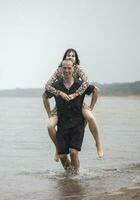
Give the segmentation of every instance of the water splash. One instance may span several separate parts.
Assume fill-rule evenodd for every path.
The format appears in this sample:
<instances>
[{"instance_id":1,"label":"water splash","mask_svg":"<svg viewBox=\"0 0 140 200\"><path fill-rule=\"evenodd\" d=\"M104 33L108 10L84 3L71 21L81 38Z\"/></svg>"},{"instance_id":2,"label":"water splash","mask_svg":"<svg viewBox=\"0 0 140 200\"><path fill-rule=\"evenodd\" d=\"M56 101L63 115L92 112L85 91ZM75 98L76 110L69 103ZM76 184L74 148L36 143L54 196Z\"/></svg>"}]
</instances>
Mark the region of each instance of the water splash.
<instances>
[{"instance_id":1,"label":"water splash","mask_svg":"<svg viewBox=\"0 0 140 200\"><path fill-rule=\"evenodd\" d=\"M82 180L84 179L88 180L93 178L97 178L100 174L101 176L101 171L94 170L89 168L80 168L80 171L78 175L76 175L72 172L67 172L62 169L62 171L58 170L60 171L47 170L43 171L44 170L40 171L42 170L34 171L22 171L16 174L18 176L30 176L38 178L42 178L46 179L44 178L51 179L79 179L79 180L82 179Z\"/></svg>"}]
</instances>

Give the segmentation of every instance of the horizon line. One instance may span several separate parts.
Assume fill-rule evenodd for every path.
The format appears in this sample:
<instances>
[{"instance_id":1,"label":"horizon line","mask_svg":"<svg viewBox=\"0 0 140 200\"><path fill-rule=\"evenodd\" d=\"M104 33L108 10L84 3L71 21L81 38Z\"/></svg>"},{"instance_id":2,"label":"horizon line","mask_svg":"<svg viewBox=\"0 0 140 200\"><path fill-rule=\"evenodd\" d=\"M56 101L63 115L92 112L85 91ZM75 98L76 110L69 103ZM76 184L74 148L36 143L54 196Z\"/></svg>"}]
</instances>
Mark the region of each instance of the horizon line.
<instances>
[{"instance_id":1,"label":"horizon line","mask_svg":"<svg viewBox=\"0 0 140 200\"><path fill-rule=\"evenodd\" d=\"M0 88L0 91L5 90L14 90L27 89L44 89L45 87L46 86L42 87L22 87L8 88ZM116 84L129 84L133 83L140 82L140 80L138 80L136 81L122 82L118 82L104 83L100 83L96 81L91 82L90 80L90 83L95 83L103 85L107 84L105 85Z\"/></svg>"}]
</instances>

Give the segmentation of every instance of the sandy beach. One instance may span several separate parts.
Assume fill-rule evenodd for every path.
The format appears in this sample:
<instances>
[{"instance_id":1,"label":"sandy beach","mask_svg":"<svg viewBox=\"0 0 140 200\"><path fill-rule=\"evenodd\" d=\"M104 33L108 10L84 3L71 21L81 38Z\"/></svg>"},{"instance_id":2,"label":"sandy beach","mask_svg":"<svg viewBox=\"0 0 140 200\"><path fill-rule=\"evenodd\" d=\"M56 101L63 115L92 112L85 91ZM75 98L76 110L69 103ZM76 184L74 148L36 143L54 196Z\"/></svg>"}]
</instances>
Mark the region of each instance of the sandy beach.
<instances>
[{"instance_id":1,"label":"sandy beach","mask_svg":"<svg viewBox=\"0 0 140 200\"><path fill-rule=\"evenodd\" d=\"M105 195L98 197L97 197L92 200L140 200L140 188L131 189L125 188L120 189L116 194L109 195Z\"/></svg>"}]
</instances>

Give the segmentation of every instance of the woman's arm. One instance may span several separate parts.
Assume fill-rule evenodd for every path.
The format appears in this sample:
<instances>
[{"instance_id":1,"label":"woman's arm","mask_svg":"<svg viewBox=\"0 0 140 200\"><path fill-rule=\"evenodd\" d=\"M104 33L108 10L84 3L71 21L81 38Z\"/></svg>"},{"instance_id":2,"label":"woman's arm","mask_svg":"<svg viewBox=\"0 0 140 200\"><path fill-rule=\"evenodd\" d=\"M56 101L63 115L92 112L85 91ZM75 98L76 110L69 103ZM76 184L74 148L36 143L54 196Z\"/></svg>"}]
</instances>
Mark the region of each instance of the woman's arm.
<instances>
[{"instance_id":1,"label":"woman's arm","mask_svg":"<svg viewBox=\"0 0 140 200\"><path fill-rule=\"evenodd\" d=\"M76 91L75 94L76 92L76 96L81 95L83 94L89 85L88 79L83 70L80 66L76 66L76 70L75 71L80 79L81 79L83 83L82 84Z\"/></svg>"},{"instance_id":2,"label":"woman's arm","mask_svg":"<svg viewBox=\"0 0 140 200\"><path fill-rule=\"evenodd\" d=\"M60 91L56 89L52 86L53 83L62 77L62 74L61 67L58 67L57 69L47 82L45 86L45 92L47 90L49 92L55 95L56 97L58 95Z\"/></svg>"},{"instance_id":3,"label":"woman's arm","mask_svg":"<svg viewBox=\"0 0 140 200\"><path fill-rule=\"evenodd\" d=\"M54 86L53 88L53 83L54 83L58 80L62 78L62 71L61 67L58 67L58 68L55 72L50 78L47 82L45 86L45 91L47 91L51 93L56 96L58 96L58 95L62 97L64 99L68 101L70 100L69 96L63 92L59 90L57 90Z\"/></svg>"},{"instance_id":4,"label":"woman's arm","mask_svg":"<svg viewBox=\"0 0 140 200\"><path fill-rule=\"evenodd\" d=\"M72 100L78 96L83 94L89 85L89 83L87 77L84 72L80 66L77 66L75 67L74 78L80 78L83 82L79 88L75 91L76 92L70 95L69 96L70 100Z\"/></svg>"}]
</instances>

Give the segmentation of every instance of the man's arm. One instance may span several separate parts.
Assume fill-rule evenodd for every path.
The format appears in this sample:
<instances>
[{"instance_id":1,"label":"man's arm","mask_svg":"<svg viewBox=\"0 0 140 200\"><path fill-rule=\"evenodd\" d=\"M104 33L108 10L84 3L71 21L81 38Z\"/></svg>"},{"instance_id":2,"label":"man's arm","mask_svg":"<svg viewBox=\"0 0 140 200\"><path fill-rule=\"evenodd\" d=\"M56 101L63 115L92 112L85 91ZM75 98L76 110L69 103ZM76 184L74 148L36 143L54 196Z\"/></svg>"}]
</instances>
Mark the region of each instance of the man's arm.
<instances>
[{"instance_id":1,"label":"man's arm","mask_svg":"<svg viewBox=\"0 0 140 200\"><path fill-rule=\"evenodd\" d=\"M48 115L49 118L51 115L51 111L49 99L46 93L44 92L42 96L44 106Z\"/></svg>"},{"instance_id":2,"label":"man's arm","mask_svg":"<svg viewBox=\"0 0 140 200\"><path fill-rule=\"evenodd\" d=\"M93 89L91 101L89 107L92 111L97 101L99 93L99 88L96 87L96 85L94 89Z\"/></svg>"}]
</instances>

